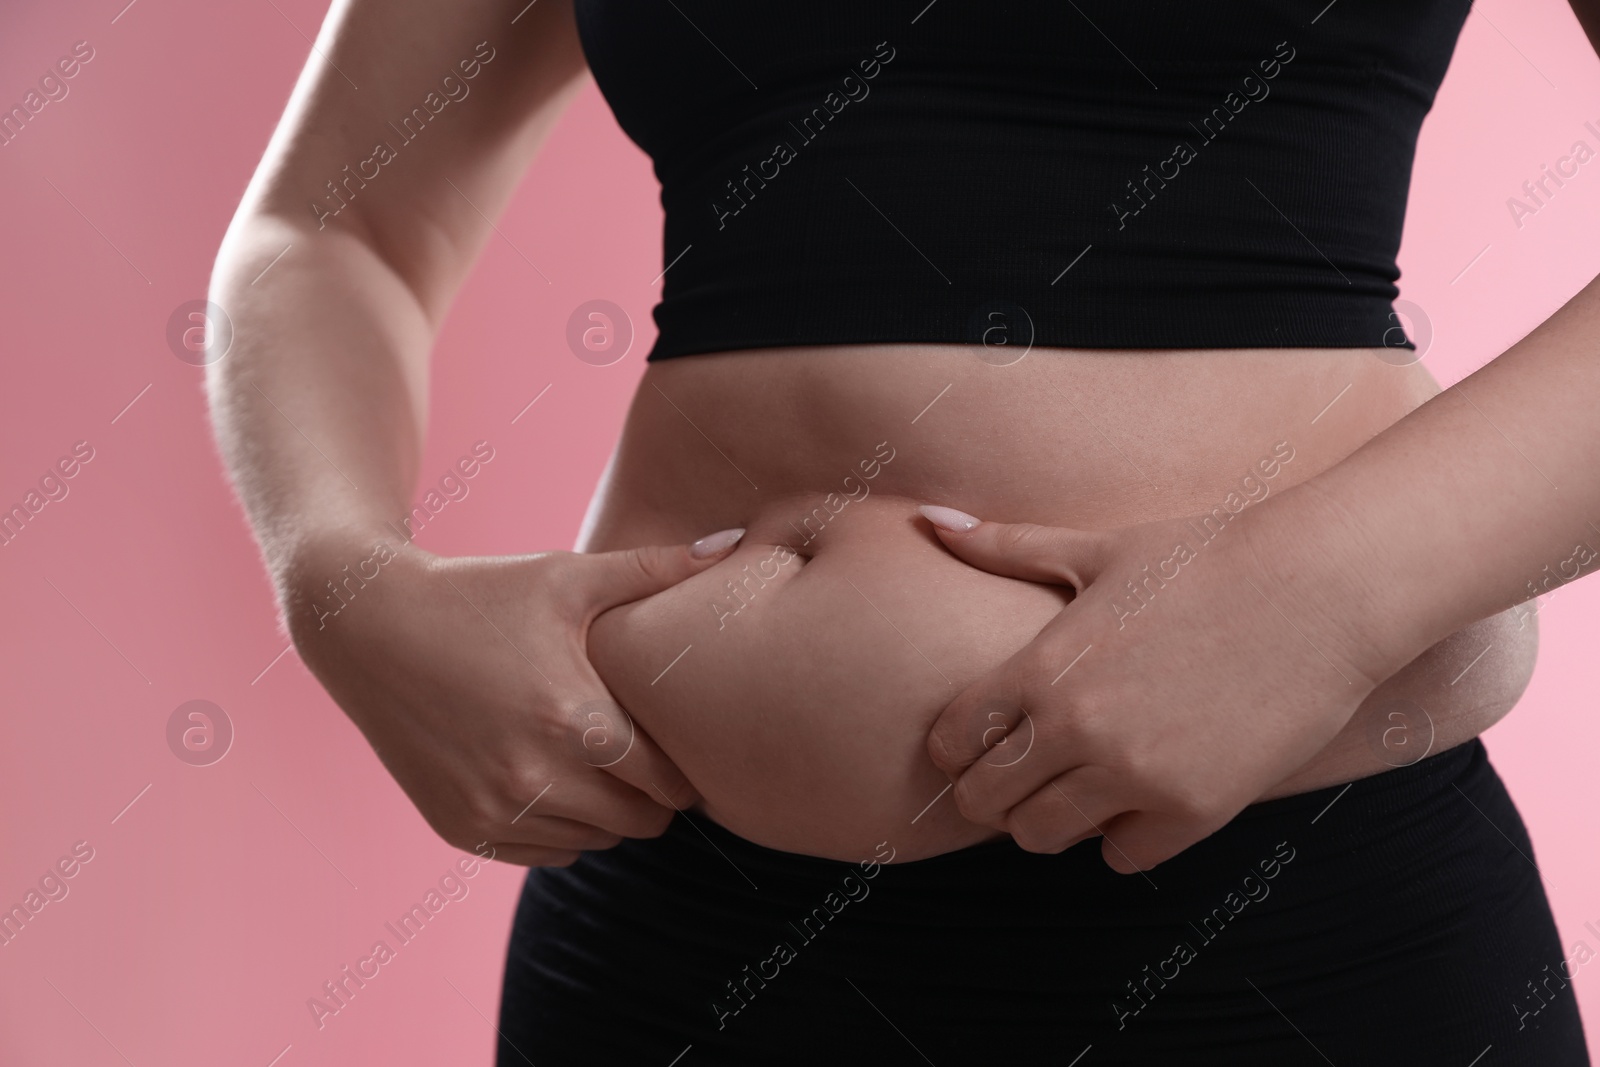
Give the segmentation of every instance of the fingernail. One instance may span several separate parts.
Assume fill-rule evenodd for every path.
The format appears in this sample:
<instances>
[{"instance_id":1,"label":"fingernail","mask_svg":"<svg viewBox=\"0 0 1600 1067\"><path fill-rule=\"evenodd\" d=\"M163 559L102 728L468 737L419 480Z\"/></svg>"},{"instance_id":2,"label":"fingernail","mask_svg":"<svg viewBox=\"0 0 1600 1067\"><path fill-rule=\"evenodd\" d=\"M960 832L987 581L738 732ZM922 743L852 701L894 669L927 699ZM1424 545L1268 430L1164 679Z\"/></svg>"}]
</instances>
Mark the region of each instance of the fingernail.
<instances>
[{"instance_id":1,"label":"fingernail","mask_svg":"<svg viewBox=\"0 0 1600 1067\"><path fill-rule=\"evenodd\" d=\"M952 508L933 505L922 505L917 508L920 513L936 526L952 532L964 532L972 529L982 521L976 517Z\"/></svg>"},{"instance_id":2,"label":"fingernail","mask_svg":"<svg viewBox=\"0 0 1600 1067\"><path fill-rule=\"evenodd\" d=\"M745 528L735 528L717 532L693 542L689 550L692 557L698 559L708 558L724 550L737 542L745 532Z\"/></svg>"}]
</instances>

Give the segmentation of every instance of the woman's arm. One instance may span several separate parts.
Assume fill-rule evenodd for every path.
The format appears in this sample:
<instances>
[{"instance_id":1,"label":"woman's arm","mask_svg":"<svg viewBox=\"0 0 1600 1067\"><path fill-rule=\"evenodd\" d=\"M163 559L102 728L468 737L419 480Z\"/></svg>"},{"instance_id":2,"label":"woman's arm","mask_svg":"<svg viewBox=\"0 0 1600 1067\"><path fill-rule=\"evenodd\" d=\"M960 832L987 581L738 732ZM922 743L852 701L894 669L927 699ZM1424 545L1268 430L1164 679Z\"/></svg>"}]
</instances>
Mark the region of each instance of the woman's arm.
<instances>
[{"instance_id":1,"label":"woman's arm","mask_svg":"<svg viewBox=\"0 0 1600 1067\"><path fill-rule=\"evenodd\" d=\"M1600 542L1600 386L1600 278L1512 348L1398 422L1333 468L1284 494L1251 518L1260 561L1282 595L1307 610L1354 622L1369 670L1384 678L1437 641L1476 620L1525 602L1595 569ZM1600 0L1570 0L1570 6L1596 52L1600 54Z\"/></svg>"},{"instance_id":2,"label":"woman's arm","mask_svg":"<svg viewBox=\"0 0 1600 1067\"><path fill-rule=\"evenodd\" d=\"M429 350L448 306L539 144L580 84L584 66L568 0L511 0L457 6L428 0L337 0L219 251L209 295L232 319L235 340L227 356L208 368L208 386L218 438L281 592L288 576L322 540L395 534L390 524L407 512L425 429Z\"/></svg>"},{"instance_id":3,"label":"woman's arm","mask_svg":"<svg viewBox=\"0 0 1600 1067\"><path fill-rule=\"evenodd\" d=\"M1328 620L1350 636L1356 664L1372 678L1385 678L1431 645L1472 622L1537 596L1596 568L1600 539L1600 282L1596 280L1510 350L1409 414L1332 468L1296 486L1243 517L1266 581L1263 588L1295 622L1322 630L1316 619Z\"/></svg>"},{"instance_id":4,"label":"woman's arm","mask_svg":"<svg viewBox=\"0 0 1600 1067\"><path fill-rule=\"evenodd\" d=\"M1051 853L1098 834L1106 861L1118 871L1148 870L1210 834L1321 751L1383 682L1426 649L1462 628L1595 567L1600 551L1600 419L1600 281L1595 281L1509 352L1409 414L1335 466L1242 511L1215 535L1180 517L1102 532L986 521L935 507L923 510L954 555L995 574L1073 586L1078 595L1027 647L951 701L929 733L929 756L952 779L957 808L969 819L1010 833L1024 849Z\"/></svg>"},{"instance_id":5,"label":"woman's arm","mask_svg":"<svg viewBox=\"0 0 1600 1067\"><path fill-rule=\"evenodd\" d=\"M996 574L1073 586L1079 595L1025 648L951 702L929 733L929 754L953 782L956 805L968 819L1008 832L1026 849L1051 853L1098 834L1106 861L1119 871L1147 870L1210 834L1321 751L1380 684L1448 634L1595 568L1600 552L1600 358L1600 281L1595 281L1514 348L1409 414L1335 466L1241 512L1215 540L1184 518L1100 532L986 521L935 507L924 511L954 555ZM1152 601L1131 625L1125 617L1129 590Z\"/></svg>"},{"instance_id":6,"label":"woman's arm","mask_svg":"<svg viewBox=\"0 0 1600 1067\"><path fill-rule=\"evenodd\" d=\"M1077 596L1025 649L956 696L929 732L928 754L952 781L955 802L966 818L1007 832L1030 851L1054 852L1099 835L1104 859L1119 872L1147 870L1209 835L1323 749L1385 681L1429 647L1466 626L1594 569L1600 550L1600 358L1600 280L1595 280L1511 350L1393 424L1340 463L1242 512L1225 537L1180 518L1101 532L991 521L934 506L923 511L956 556L993 573L1074 587ZM1600 49L1600 0L1571 0L1584 28ZM1129 592L1150 605L1128 626L1124 598Z\"/></svg>"},{"instance_id":7,"label":"woman's arm","mask_svg":"<svg viewBox=\"0 0 1600 1067\"><path fill-rule=\"evenodd\" d=\"M661 834L676 807L694 802L692 786L608 694L586 658L586 628L609 607L654 594L715 563L738 532L699 546L644 547L626 552L445 559L408 545L393 523L406 512L424 436L429 350L446 309L538 144L579 83L583 64L569 0L506 0L457 5L431 0L338 0L219 253L210 295L234 323L233 348L207 370L217 436L266 556L296 649L436 831L454 845L515 863L556 866L629 837Z\"/></svg>"},{"instance_id":8,"label":"woman's arm","mask_svg":"<svg viewBox=\"0 0 1600 1067\"><path fill-rule=\"evenodd\" d=\"M1027 648L953 700L928 735L930 755L952 780L957 807L970 819L1007 831L1026 849L1055 852L1098 834L1106 862L1121 872L1149 869L1208 835L1321 750L1383 681L1449 634L1595 570L1600 554L1600 293L1599 278L1510 350L1398 421L1335 466L1245 511L1213 548L1182 519L1100 532L982 521L940 508L925 512L953 554L994 573L1073 586L1079 595ZM1162 591L1135 628L1113 618L1116 598L1146 580ZM1600 51L1600 0L1571 0L1581 23Z\"/></svg>"}]
</instances>

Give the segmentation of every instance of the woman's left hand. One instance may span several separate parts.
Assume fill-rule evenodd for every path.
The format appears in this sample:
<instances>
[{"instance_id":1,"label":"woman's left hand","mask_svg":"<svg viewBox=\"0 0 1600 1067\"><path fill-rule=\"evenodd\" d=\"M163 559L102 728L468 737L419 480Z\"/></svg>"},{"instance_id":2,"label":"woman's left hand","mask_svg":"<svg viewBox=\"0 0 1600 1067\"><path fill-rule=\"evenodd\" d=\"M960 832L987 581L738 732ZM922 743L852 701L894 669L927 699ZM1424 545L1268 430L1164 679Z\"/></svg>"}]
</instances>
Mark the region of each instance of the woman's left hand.
<instances>
[{"instance_id":1,"label":"woman's left hand","mask_svg":"<svg viewBox=\"0 0 1600 1067\"><path fill-rule=\"evenodd\" d=\"M1316 755L1340 730L1383 677L1369 677L1358 604L1328 586L1326 603L1292 604L1260 567L1259 549L1276 563L1313 558L1305 546L1274 546L1270 532L1247 527L1248 511L1204 527L1199 519L1162 520L1104 531L986 522L943 508L923 508L944 544L961 560L997 575L1072 586L1078 595L1030 644L956 697L941 714L927 738L931 757L953 782L955 801L965 818L1007 832L1029 852L1057 852L1098 833L1106 863L1123 874L1148 869L1204 838Z\"/></svg>"}]
</instances>

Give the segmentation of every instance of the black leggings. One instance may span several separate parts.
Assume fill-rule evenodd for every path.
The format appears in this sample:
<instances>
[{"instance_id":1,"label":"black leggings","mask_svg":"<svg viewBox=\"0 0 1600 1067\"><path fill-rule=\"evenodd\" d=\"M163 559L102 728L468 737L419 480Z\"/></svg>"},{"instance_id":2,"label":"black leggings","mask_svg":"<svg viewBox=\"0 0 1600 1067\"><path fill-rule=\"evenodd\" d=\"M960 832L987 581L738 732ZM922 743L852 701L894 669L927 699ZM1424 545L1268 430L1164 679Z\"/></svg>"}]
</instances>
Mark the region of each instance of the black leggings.
<instances>
[{"instance_id":1,"label":"black leggings","mask_svg":"<svg viewBox=\"0 0 1600 1067\"><path fill-rule=\"evenodd\" d=\"M1026 853L1005 839L917 862L874 865L830 861L764 849L704 820L679 816L664 836L585 855L570 868L531 870L515 919L501 1005L499 1064L693 1066L715 1064L1047 1064L1076 1067L1122 1064L1418 1065L1574 1067L1590 1063L1562 951L1524 825L1478 740L1414 764L1351 784L1252 805L1218 833L1148 873L1122 877L1104 865L1096 838L1054 856Z\"/></svg>"}]
</instances>

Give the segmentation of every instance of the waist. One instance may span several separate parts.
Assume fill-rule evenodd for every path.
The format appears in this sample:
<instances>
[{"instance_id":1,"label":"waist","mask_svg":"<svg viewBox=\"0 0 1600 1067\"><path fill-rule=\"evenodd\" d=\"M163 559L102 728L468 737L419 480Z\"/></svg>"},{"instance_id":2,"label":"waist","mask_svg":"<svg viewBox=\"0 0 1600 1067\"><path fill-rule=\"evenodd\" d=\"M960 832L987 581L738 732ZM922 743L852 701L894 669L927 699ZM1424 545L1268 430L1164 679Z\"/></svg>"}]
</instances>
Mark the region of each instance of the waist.
<instances>
[{"instance_id":1,"label":"waist","mask_svg":"<svg viewBox=\"0 0 1600 1067\"><path fill-rule=\"evenodd\" d=\"M769 348L701 355L650 364L638 388L611 466L596 498L578 547L595 551L686 538L834 496L849 500L872 493L956 506L986 519L1104 527L1205 511L1234 491L1254 501L1329 468L1440 390L1432 375L1404 349L1087 350L1017 346L896 343ZM1259 465L1276 447L1279 461L1268 479Z\"/></svg>"},{"instance_id":2,"label":"waist","mask_svg":"<svg viewBox=\"0 0 1600 1067\"><path fill-rule=\"evenodd\" d=\"M959 816L925 750L926 732L952 697L1026 645L1071 600L1073 590L991 575L953 557L915 516L917 503L947 504L987 519L1106 529L1157 518L1237 513L1331 466L1439 390L1425 369L1385 362L1383 350L1095 352L1035 349L1009 366L986 362L983 349L899 344L723 353L650 365L578 544L589 552L682 541L736 525L748 531L734 554L676 587L600 615L589 631L589 653L602 682L699 789L705 815L764 847L838 859L870 855L873 843L893 838L903 859L934 856L996 837ZM1470 740L1513 707L1532 671L1537 632L1504 614L1481 621L1427 651L1377 689L1363 709L1405 708L1408 747L1393 751L1388 721L1375 734L1361 713L1313 760L1260 799L1290 795L1389 770L1399 762Z\"/></svg>"}]
</instances>

